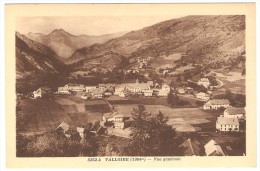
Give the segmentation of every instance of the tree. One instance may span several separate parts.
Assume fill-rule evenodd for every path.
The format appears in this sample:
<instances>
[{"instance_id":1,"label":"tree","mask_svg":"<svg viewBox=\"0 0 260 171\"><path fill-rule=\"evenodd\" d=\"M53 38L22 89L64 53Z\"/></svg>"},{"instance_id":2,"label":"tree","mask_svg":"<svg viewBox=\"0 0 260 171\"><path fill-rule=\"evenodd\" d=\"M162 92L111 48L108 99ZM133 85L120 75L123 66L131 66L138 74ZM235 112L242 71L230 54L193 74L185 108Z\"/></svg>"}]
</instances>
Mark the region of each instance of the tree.
<instances>
[{"instance_id":1,"label":"tree","mask_svg":"<svg viewBox=\"0 0 260 171\"><path fill-rule=\"evenodd\" d=\"M129 146L126 147L126 154L136 156L158 156L169 155L173 154L172 150L174 150L173 146L175 145L174 140L175 134L175 130L171 126L167 125L168 117L165 117L161 111L155 117L145 111L145 107L143 105L139 105L137 109L134 108L132 114L133 120L131 131L132 131L131 135L132 141Z\"/></svg>"}]
</instances>

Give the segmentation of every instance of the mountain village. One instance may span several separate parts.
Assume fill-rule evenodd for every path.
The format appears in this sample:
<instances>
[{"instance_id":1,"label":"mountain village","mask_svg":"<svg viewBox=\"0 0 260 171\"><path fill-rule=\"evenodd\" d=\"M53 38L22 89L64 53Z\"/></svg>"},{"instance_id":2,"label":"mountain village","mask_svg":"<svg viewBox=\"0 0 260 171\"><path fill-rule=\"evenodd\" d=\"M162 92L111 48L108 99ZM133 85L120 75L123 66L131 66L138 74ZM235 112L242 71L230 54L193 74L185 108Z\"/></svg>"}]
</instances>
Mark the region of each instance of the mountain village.
<instances>
[{"instance_id":1,"label":"mountain village","mask_svg":"<svg viewBox=\"0 0 260 171\"><path fill-rule=\"evenodd\" d=\"M133 114L137 108L143 108L153 117L158 117L161 112L167 119L166 125L172 128L176 134L174 138L176 151L175 155L182 156L241 156L246 155L245 143L246 123L245 78L245 62L246 54L243 50L224 56L231 58L226 60L219 59L215 61L209 58L207 62L194 62L195 56L200 56L199 51L192 49L194 53L184 50L178 43L177 47L181 47L178 53L168 52L170 48L156 50L146 48L147 44L131 53L131 57L127 58L113 51L108 45L116 41L122 41L117 38L88 47L81 47L77 50L63 63L57 61L50 63L50 59L37 63L40 58L32 59L32 55L25 56L40 70L54 70L52 74L56 76L48 81L49 74L42 76L42 83L38 82L37 70L31 80L23 78L31 78L22 72L17 72L17 77L21 78L17 84L18 89L16 93L17 105L17 114L27 119L28 125L22 125L26 130L20 135L33 136L39 136L54 132L63 137L69 142L75 142L85 145L87 140L97 139L102 155L122 155L122 150L124 143L132 140L133 128L136 121ZM29 55L34 49L36 54L41 53L40 39L32 33L28 37L36 39L35 43L25 36L18 34L17 39L17 47L21 41L31 45L25 48L34 48L28 50ZM72 36L63 30L55 30L49 36L55 36L60 40L61 35ZM23 57L23 43L17 54ZM125 34L127 44L129 40L127 36L135 33ZM19 69L27 67L25 62ZM48 66L56 64L57 69ZM98 53L104 49L110 49L102 53ZM31 85L30 89L26 89L26 85ZM205 21L198 18L198 22ZM91 147L97 145L93 142ZM80 152L79 156L85 156ZM22 59L19 64L26 59ZM34 81L38 84L33 85ZM53 37L47 40L51 41ZM96 51L96 54L91 54Z\"/></svg>"}]
</instances>

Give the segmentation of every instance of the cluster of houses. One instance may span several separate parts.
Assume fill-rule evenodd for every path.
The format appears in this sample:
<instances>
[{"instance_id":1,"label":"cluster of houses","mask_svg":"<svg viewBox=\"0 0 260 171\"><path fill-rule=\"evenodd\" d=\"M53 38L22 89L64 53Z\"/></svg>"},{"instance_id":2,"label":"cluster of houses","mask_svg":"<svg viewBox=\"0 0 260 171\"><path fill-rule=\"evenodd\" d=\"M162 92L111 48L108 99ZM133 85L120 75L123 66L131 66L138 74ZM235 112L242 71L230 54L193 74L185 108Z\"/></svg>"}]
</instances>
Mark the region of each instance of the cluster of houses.
<instances>
[{"instance_id":1,"label":"cluster of houses","mask_svg":"<svg viewBox=\"0 0 260 171\"><path fill-rule=\"evenodd\" d=\"M166 84L159 85L154 84L153 81L148 81L145 83L139 83L139 82L138 78L135 83L126 83L115 85L117 84L100 84L97 86L85 86L81 84L68 84L62 87L58 87L58 94L69 94L72 92L87 92L82 95L83 100L84 99L97 98L102 98L105 96L117 95L120 97L125 97L129 95L138 94L143 95L147 97L156 96L167 96L170 91L170 86Z\"/></svg>"},{"instance_id":2,"label":"cluster of houses","mask_svg":"<svg viewBox=\"0 0 260 171\"><path fill-rule=\"evenodd\" d=\"M213 139L211 139L208 143L203 146L203 148L201 147L199 142L195 140L191 140L189 137L188 139L183 142L183 143L178 146L178 148L180 155L185 156L227 156L227 154L217 142Z\"/></svg>"},{"instance_id":3,"label":"cluster of houses","mask_svg":"<svg viewBox=\"0 0 260 171\"><path fill-rule=\"evenodd\" d=\"M161 87L155 87L153 83L153 81L147 81L147 83L139 83L138 78L136 82L137 83L129 83L121 84L115 87L115 91L114 94L119 96L120 97L125 97L129 95L130 94L141 94L147 97L156 96L167 96L170 91L170 86L166 84L162 84Z\"/></svg>"},{"instance_id":4,"label":"cluster of houses","mask_svg":"<svg viewBox=\"0 0 260 171\"><path fill-rule=\"evenodd\" d=\"M225 99L212 99L205 103L203 107L204 110L217 110L221 108L225 108L225 109L222 116L221 114L217 119L216 124L216 130L225 132L230 131L239 132L240 130L240 123L244 122L246 118L246 112L244 108L238 108L230 106L230 104L229 100Z\"/></svg>"},{"instance_id":5,"label":"cluster of houses","mask_svg":"<svg viewBox=\"0 0 260 171\"><path fill-rule=\"evenodd\" d=\"M57 133L61 133L62 134L69 139L79 141L79 142L86 139L88 133L90 133L94 135L97 135L105 132L105 129L103 125L98 121L91 125L91 124L85 126L79 127L70 126L69 124L63 121L62 123L57 126L56 131Z\"/></svg>"}]
</instances>

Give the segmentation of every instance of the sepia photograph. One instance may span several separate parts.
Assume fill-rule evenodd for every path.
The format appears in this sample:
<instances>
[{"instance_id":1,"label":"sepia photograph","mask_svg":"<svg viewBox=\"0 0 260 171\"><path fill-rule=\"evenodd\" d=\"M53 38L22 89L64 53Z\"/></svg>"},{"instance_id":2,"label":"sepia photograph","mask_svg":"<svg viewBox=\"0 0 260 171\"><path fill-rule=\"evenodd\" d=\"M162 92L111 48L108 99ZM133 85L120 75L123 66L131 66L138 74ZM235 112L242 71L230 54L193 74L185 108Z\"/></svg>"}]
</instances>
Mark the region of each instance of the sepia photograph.
<instances>
[{"instance_id":1,"label":"sepia photograph","mask_svg":"<svg viewBox=\"0 0 260 171\"><path fill-rule=\"evenodd\" d=\"M16 92L17 98L16 127L17 157L24 157L107 156L241 156L246 155L245 140L246 124L246 105L245 82L246 75L245 26L245 15L229 15L211 16L185 16L161 21L151 25L140 24L142 29L111 33L120 29L109 25L115 23L123 23L126 30L126 22L130 20L153 22L153 17L85 17L44 17L18 18L16 34ZM88 31L94 31L99 35L89 35ZM91 21L95 22L86 25L85 21Z\"/></svg>"},{"instance_id":2,"label":"sepia photograph","mask_svg":"<svg viewBox=\"0 0 260 171\"><path fill-rule=\"evenodd\" d=\"M168 160L182 160L192 156L206 159L212 157L216 160L227 157L242 157L246 162L247 157L254 157L248 147L253 139L248 138L255 125L247 121L256 118L255 100L251 93L256 92L254 83L255 73L252 63L256 57L251 55L255 45L248 47L248 40L250 26L247 12L235 13L206 13L176 12L148 15L132 11L131 4L128 9L132 15L125 15L119 11L114 15L104 15L96 14L100 6L105 8L110 5L94 5L88 4L78 10L97 9L87 14L81 13L62 13L58 15L33 12L29 15L16 15L12 25L15 31L8 34L14 38L13 45L9 50L14 54L13 100L15 105L15 113L11 116L14 122L11 123L15 134L13 150L17 159L52 158L82 158L99 161L103 157L107 160L117 161L133 159L139 161L163 159ZM253 86L248 87L248 78ZM149 5L143 5L144 9L149 9ZM255 148L255 140L250 148ZM164 6L158 6L158 12ZM118 9L116 4L113 9Z\"/></svg>"}]
</instances>

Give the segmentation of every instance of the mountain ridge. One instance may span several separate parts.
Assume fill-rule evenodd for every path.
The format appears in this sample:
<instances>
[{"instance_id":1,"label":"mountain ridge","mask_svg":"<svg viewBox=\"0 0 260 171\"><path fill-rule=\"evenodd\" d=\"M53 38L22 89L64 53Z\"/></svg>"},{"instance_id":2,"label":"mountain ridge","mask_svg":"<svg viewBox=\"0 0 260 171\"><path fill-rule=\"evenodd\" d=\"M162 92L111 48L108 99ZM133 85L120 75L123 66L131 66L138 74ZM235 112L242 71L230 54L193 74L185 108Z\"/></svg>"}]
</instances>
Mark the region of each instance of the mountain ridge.
<instances>
[{"instance_id":1,"label":"mountain ridge","mask_svg":"<svg viewBox=\"0 0 260 171\"><path fill-rule=\"evenodd\" d=\"M90 46L97 43L103 43L111 39L122 35L126 32L122 32L113 34L108 34L99 36L83 35L78 35L76 36L69 33L62 29L55 29L50 33L46 35L41 33L33 33L31 32L27 34L27 37L33 40L43 44L49 47L50 48L60 56L62 60L64 60L72 55L76 50L81 48Z\"/></svg>"}]
</instances>

